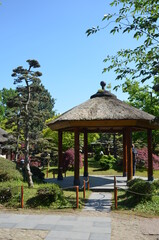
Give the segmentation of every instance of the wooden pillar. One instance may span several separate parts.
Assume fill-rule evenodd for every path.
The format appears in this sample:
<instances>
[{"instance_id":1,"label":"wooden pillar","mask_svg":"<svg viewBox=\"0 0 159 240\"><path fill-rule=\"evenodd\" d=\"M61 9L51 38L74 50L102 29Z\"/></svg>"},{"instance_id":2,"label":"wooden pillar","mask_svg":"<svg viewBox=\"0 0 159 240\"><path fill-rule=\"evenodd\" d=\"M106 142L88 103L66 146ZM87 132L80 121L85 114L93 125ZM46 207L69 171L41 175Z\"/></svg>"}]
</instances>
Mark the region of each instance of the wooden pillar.
<instances>
[{"instance_id":1,"label":"wooden pillar","mask_svg":"<svg viewBox=\"0 0 159 240\"><path fill-rule=\"evenodd\" d=\"M154 180L153 175L153 168L152 153L152 130L148 129L147 131L147 135L148 149L148 181L152 181Z\"/></svg>"},{"instance_id":2,"label":"wooden pillar","mask_svg":"<svg viewBox=\"0 0 159 240\"><path fill-rule=\"evenodd\" d=\"M75 137L75 157L74 172L74 185L80 185L79 172L79 130L76 128L74 132L75 134L74 139Z\"/></svg>"},{"instance_id":3,"label":"wooden pillar","mask_svg":"<svg viewBox=\"0 0 159 240\"><path fill-rule=\"evenodd\" d=\"M84 132L84 177L88 177L88 134L86 129Z\"/></svg>"},{"instance_id":4,"label":"wooden pillar","mask_svg":"<svg viewBox=\"0 0 159 240\"><path fill-rule=\"evenodd\" d=\"M132 133L130 128L127 128L126 130L126 134L127 150L127 157L128 163L127 167L128 171L127 178L128 181L132 179L133 177L133 163L132 148Z\"/></svg>"},{"instance_id":5,"label":"wooden pillar","mask_svg":"<svg viewBox=\"0 0 159 240\"><path fill-rule=\"evenodd\" d=\"M58 180L63 180L63 174L62 176L63 169L63 165L62 150L62 132L60 129L58 132Z\"/></svg>"},{"instance_id":6,"label":"wooden pillar","mask_svg":"<svg viewBox=\"0 0 159 240\"><path fill-rule=\"evenodd\" d=\"M124 129L123 134L123 177L126 177L127 175L127 148L126 133L126 129Z\"/></svg>"}]
</instances>

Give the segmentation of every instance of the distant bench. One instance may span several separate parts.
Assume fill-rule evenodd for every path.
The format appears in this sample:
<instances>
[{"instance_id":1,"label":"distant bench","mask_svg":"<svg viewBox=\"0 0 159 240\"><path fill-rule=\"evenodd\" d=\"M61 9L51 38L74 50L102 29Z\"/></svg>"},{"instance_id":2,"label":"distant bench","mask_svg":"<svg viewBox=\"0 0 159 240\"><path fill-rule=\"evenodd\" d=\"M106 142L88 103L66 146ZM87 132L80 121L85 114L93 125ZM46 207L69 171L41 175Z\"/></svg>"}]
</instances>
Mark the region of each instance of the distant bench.
<instances>
[{"instance_id":1,"label":"distant bench","mask_svg":"<svg viewBox=\"0 0 159 240\"><path fill-rule=\"evenodd\" d=\"M53 169L53 178L55 178L55 175L58 175L58 169ZM66 172L63 168L62 172L66 178Z\"/></svg>"}]
</instances>

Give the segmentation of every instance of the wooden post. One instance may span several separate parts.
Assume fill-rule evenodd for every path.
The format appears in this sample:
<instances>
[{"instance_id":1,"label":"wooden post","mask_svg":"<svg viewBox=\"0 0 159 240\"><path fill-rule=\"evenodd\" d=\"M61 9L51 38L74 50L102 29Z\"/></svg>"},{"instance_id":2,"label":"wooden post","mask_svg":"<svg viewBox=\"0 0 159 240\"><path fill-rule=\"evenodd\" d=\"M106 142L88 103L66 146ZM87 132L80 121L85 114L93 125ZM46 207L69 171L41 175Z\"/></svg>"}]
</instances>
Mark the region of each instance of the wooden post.
<instances>
[{"instance_id":1,"label":"wooden post","mask_svg":"<svg viewBox=\"0 0 159 240\"><path fill-rule=\"evenodd\" d=\"M114 195L115 205L115 209L117 209L117 187L115 187L114 190Z\"/></svg>"},{"instance_id":2,"label":"wooden post","mask_svg":"<svg viewBox=\"0 0 159 240\"><path fill-rule=\"evenodd\" d=\"M114 189L116 186L116 176L114 176Z\"/></svg>"},{"instance_id":3,"label":"wooden post","mask_svg":"<svg viewBox=\"0 0 159 240\"><path fill-rule=\"evenodd\" d=\"M88 175L88 134L86 129L84 132L84 177L87 177Z\"/></svg>"},{"instance_id":4,"label":"wooden post","mask_svg":"<svg viewBox=\"0 0 159 240\"><path fill-rule=\"evenodd\" d=\"M152 153L152 130L148 129L147 131L147 135L148 149L148 181L152 181L154 180L153 175L153 168Z\"/></svg>"},{"instance_id":5,"label":"wooden post","mask_svg":"<svg viewBox=\"0 0 159 240\"><path fill-rule=\"evenodd\" d=\"M89 190L90 187L89 176L87 178L87 189Z\"/></svg>"},{"instance_id":6,"label":"wooden post","mask_svg":"<svg viewBox=\"0 0 159 240\"><path fill-rule=\"evenodd\" d=\"M79 186L76 186L76 208L79 208Z\"/></svg>"},{"instance_id":7,"label":"wooden post","mask_svg":"<svg viewBox=\"0 0 159 240\"><path fill-rule=\"evenodd\" d=\"M127 179L128 181L132 179L133 177L133 163L132 148L132 136L131 129L129 128L127 128L126 133L127 150L128 168L128 172Z\"/></svg>"},{"instance_id":8,"label":"wooden post","mask_svg":"<svg viewBox=\"0 0 159 240\"><path fill-rule=\"evenodd\" d=\"M24 206L24 199L23 188L23 184L21 187L21 208L25 207Z\"/></svg>"},{"instance_id":9,"label":"wooden post","mask_svg":"<svg viewBox=\"0 0 159 240\"><path fill-rule=\"evenodd\" d=\"M75 157L74 172L74 185L80 185L79 172L79 130L77 129L75 129Z\"/></svg>"},{"instance_id":10,"label":"wooden post","mask_svg":"<svg viewBox=\"0 0 159 240\"><path fill-rule=\"evenodd\" d=\"M116 199L116 194L115 196L116 192L115 194L116 184L116 176L114 176L114 199Z\"/></svg>"},{"instance_id":11,"label":"wooden post","mask_svg":"<svg viewBox=\"0 0 159 240\"><path fill-rule=\"evenodd\" d=\"M63 166L62 151L62 132L60 129L58 132L58 161L59 159L58 164L58 180L63 180L63 174L62 176Z\"/></svg>"},{"instance_id":12,"label":"wooden post","mask_svg":"<svg viewBox=\"0 0 159 240\"><path fill-rule=\"evenodd\" d=\"M85 200L85 191L86 187L85 186L85 180L83 180L83 197Z\"/></svg>"},{"instance_id":13,"label":"wooden post","mask_svg":"<svg viewBox=\"0 0 159 240\"><path fill-rule=\"evenodd\" d=\"M127 175L127 148L126 133L126 129L124 129L123 134L123 177L126 177Z\"/></svg>"}]
</instances>

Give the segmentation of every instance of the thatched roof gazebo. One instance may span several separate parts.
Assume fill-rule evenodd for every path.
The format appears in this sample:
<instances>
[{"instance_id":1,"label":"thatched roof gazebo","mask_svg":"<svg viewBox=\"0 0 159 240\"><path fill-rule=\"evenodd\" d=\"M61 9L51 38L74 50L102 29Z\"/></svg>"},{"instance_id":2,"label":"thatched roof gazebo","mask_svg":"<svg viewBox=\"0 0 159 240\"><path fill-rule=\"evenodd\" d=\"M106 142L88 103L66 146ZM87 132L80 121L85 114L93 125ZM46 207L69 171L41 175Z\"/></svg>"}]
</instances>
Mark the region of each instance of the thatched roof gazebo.
<instances>
[{"instance_id":1,"label":"thatched roof gazebo","mask_svg":"<svg viewBox=\"0 0 159 240\"><path fill-rule=\"evenodd\" d=\"M84 176L88 176L88 162L87 139L87 134L90 132L108 132L112 133L116 132L123 134L123 176L127 176L128 180L132 179L132 142L131 137L132 131L140 131L147 130L148 152L148 180L153 180L153 173L152 150L152 129L159 129L159 124L155 120L155 116L152 115L135 108L121 101L114 95L104 89L106 83L101 82L102 89L95 94L91 96L89 100L71 109L60 116L56 119L50 122L48 125L52 130L58 131L59 158L58 173L58 179L62 179L62 168L63 164L62 159L62 133L65 131L70 131L74 132L75 140L75 160L74 181L74 185L79 184L79 133L84 133Z\"/></svg>"}]
</instances>

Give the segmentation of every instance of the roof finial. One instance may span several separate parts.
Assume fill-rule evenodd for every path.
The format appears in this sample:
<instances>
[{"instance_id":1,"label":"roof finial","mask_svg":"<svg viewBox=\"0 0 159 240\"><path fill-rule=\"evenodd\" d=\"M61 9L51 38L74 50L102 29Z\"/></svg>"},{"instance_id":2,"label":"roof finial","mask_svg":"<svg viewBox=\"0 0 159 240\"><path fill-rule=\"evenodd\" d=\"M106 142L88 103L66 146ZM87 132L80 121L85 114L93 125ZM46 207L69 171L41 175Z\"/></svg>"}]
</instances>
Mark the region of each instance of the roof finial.
<instances>
[{"instance_id":1,"label":"roof finial","mask_svg":"<svg viewBox=\"0 0 159 240\"><path fill-rule=\"evenodd\" d=\"M106 83L103 81L101 81L100 84L102 88L102 90L105 90Z\"/></svg>"}]
</instances>

